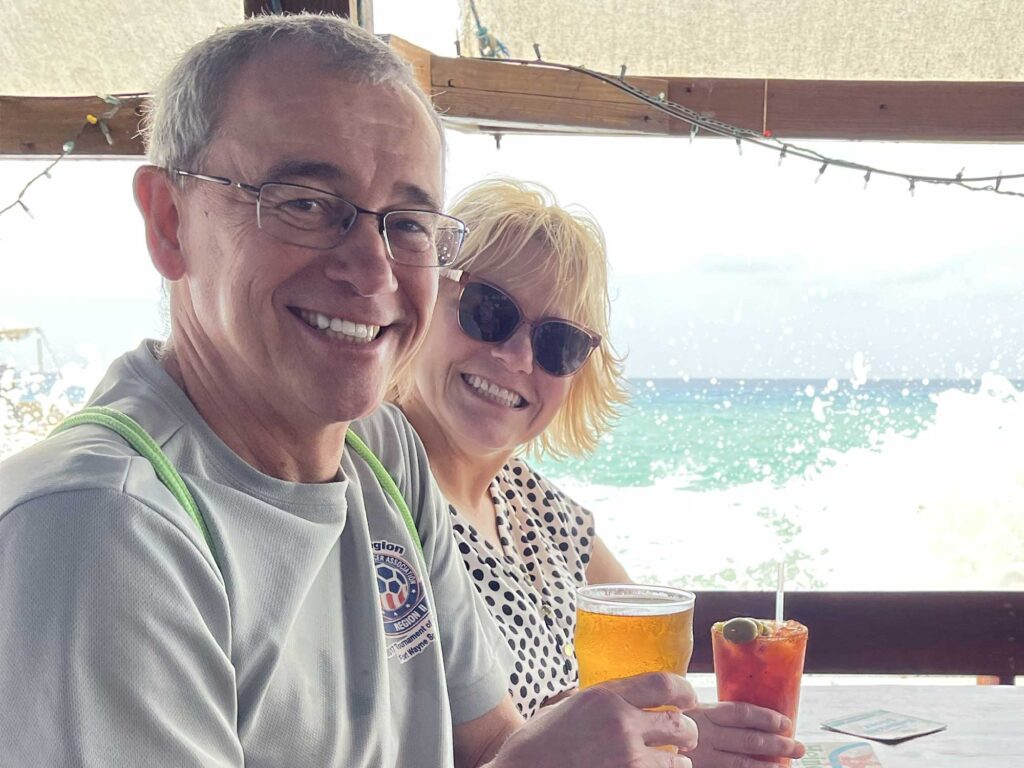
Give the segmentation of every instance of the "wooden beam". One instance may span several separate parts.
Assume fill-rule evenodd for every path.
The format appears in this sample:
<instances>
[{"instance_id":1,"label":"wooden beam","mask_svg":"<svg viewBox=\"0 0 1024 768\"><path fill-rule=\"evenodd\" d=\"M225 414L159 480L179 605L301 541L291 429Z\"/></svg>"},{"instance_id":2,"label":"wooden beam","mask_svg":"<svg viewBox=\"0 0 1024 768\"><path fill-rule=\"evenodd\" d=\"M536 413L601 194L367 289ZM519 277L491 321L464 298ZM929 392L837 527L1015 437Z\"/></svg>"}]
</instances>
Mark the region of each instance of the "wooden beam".
<instances>
[{"instance_id":1,"label":"wooden beam","mask_svg":"<svg viewBox=\"0 0 1024 768\"><path fill-rule=\"evenodd\" d=\"M380 35L380 39L388 44L395 52L409 63L417 82L426 93L431 94L432 62L435 57L428 51L412 44L394 35Z\"/></svg>"},{"instance_id":2,"label":"wooden beam","mask_svg":"<svg viewBox=\"0 0 1024 768\"><path fill-rule=\"evenodd\" d=\"M767 100L764 80L670 78L668 87L670 100L727 123L760 132L765 124L775 137L880 140L1018 142L1024 139L1024 83L811 81L767 80ZM675 134L689 133L689 127L677 120L671 125Z\"/></svg>"},{"instance_id":3,"label":"wooden beam","mask_svg":"<svg viewBox=\"0 0 1024 768\"><path fill-rule=\"evenodd\" d=\"M670 100L727 123L760 132L767 107L767 126L777 138L1000 142L1024 142L1024 83L880 82L769 80L765 99L765 80L677 78L626 78L629 83L654 96L664 94ZM430 94L448 124L459 129L492 132L688 135L689 126L637 101L620 90L579 73L472 59L440 57L394 36L384 36L388 43L410 63L417 80ZM99 114L108 107L95 97L44 98L0 96L0 155L54 155L90 113ZM131 96L110 124L114 145L109 147L97 127L84 131L75 154L134 155L143 153L137 134L142 96ZM341 3L323 3L337 10Z\"/></svg>"},{"instance_id":4,"label":"wooden beam","mask_svg":"<svg viewBox=\"0 0 1024 768\"><path fill-rule=\"evenodd\" d=\"M994 676L1003 684L1014 684L1014 677L1024 672L1024 592L988 592L984 591L924 592L794 592L786 594L786 616L809 627L805 672L819 674L897 674ZM693 672L709 672L713 670L710 632L712 623L741 615L767 619L774 614L774 592L726 592L708 591L697 593L694 618L695 648L689 669Z\"/></svg>"},{"instance_id":5,"label":"wooden beam","mask_svg":"<svg viewBox=\"0 0 1024 768\"><path fill-rule=\"evenodd\" d=\"M509 128L574 132L584 131L668 135L670 118L615 88L579 73L462 58L455 59L433 56L431 65L432 97L438 110L457 127ZM653 78L626 78L630 84L656 97L668 91L668 80Z\"/></svg>"},{"instance_id":6,"label":"wooden beam","mask_svg":"<svg viewBox=\"0 0 1024 768\"><path fill-rule=\"evenodd\" d=\"M70 139L86 122L86 115L100 116L111 107L98 97L18 97L0 96L0 155L59 155L64 142ZM139 131L139 124L143 111L144 95L119 96L122 102L120 109L107 123L113 144L108 144L98 125L88 125L76 141L74 155L109 155L120 156L145 154Z\"/></svg>"},{"instance_id":7,"label":"wooden beam","mask_svg":"<svg viewBox=\"0 0 1024 768\"><path fill-rule=\"evenodd\" d=\"M347 18L353 16L352 11L353 3L348 0L279 0L279 4L283 13L299 13L304 12L336 14ZM247 17L275 12L273 0L244 0L244 12Z\"/></svg>"}]
</instances>

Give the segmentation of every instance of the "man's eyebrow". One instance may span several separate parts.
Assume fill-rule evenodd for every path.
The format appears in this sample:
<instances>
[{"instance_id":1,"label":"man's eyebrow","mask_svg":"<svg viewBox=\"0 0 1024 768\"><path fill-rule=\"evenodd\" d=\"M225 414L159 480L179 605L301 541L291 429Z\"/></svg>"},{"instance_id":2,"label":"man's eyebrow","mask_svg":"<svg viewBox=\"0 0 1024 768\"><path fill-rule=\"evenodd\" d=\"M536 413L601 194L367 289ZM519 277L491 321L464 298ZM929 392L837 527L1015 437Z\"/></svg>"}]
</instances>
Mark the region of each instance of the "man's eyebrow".
<instances>
[{"instance_id":1,"label":"man's eyebrow","mask_svg":"<svg viewBox=\"0 0 1024 768\"><path fill-rule=\"evenodd\" d=\"M342 181L347 175L336 166L325 162L304 160L284 160L271 167L266 173L266 178L271 181L299 177L303 177L332 182Z\"/></svg>"},{"instance_id":2,"label":"man's eyebrow","mask_svg":"<svg viewBox=\"0 0 1024 768\"><path fill-rule=\"evenodd\" d=\"M398 184L395 188L399 198L406 204L421 206L434 211L438 211L442 210L441 203L432 194L421 187L413 184Z\"/></svg>"},{"instance_id":3,"label":"man's eyebrow","mask_svg":"<svg viewBox=\"0 0 1024 768\"><path fill-rule=\"evenodd\" d=\"M299 177L341 184L351 176L333 164L317 161L292 159L279 162L266 171L266 181L282 181ZM399 183L394 186L397 198L400 202L393 206L409 205L436 211L441 211L441 202L425 189L417 185L408 183Z\"/></svg>"}]
</instances>

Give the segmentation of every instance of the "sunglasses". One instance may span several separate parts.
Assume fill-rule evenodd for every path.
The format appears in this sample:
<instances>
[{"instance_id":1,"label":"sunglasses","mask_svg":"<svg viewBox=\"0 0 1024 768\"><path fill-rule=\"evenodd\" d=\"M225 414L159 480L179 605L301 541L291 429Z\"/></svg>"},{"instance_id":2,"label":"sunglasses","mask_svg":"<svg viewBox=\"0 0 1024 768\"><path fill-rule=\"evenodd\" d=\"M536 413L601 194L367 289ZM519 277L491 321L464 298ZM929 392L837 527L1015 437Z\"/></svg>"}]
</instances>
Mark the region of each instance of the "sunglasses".
<instances>
[{"instance_id":1,"label":"sunglasses","mask_svg":"<svg viewBox=\"0 0 1024 768\"><path fill-rule=\"evenodd\" d=\"M502 343L511 338L522 324L527 323L532 327L530 336L534 360L539 367L549 374L558 377L570 376L580 370L593 351L600 343L601 337L585 328L563 319L545 318L535 321L527 320L514 299L498 287L463 273L457 279L458 270L451 270L445 275L461 284L461 291L458 302L458 318L460 327L465 334L475 340L487 343Z\"/></svg>"}]
</instances>

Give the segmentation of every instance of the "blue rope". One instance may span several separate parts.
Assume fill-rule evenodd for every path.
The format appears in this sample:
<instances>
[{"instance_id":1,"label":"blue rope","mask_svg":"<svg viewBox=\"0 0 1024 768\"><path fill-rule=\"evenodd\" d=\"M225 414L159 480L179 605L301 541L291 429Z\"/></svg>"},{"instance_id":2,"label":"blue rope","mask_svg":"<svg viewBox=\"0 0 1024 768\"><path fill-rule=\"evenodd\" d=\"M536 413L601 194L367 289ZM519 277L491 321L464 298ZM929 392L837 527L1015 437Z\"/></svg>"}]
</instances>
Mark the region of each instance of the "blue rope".
<instances>
[{"instance_id":1,"label":"blue rope","mask_svg":"<svg viewBox=\"0 0 1024 768\"><path fill-rule=\"evenodd\" d=\"M470 0L470 7L474 17L476 26L476 35L478 42L481 56L485 58L497 59L498 58L510 58L510 54L508 49L497 37L490 33L486 27L482 25L474 0Z\"/></svg>"}]
</instances>

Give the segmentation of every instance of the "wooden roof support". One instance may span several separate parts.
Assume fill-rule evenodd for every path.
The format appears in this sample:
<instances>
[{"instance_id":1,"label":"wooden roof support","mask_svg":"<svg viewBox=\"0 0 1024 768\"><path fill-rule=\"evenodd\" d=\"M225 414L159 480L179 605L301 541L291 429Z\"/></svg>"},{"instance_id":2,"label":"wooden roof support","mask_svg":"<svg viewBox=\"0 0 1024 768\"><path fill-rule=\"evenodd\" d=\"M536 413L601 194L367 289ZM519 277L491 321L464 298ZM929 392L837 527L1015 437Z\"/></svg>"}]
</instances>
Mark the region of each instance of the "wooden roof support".
<instances>
[{"instance_id":1,"label":"wooden roof support","mask_svg":"<svg viewBox=\"0 0 1024 768\"><path fill-rule=\"evenodd\" d=\"M998 142L1024 142L1024 83L791 81L765 80L676 78L626 78L636 87L727 123L759 132L765 124L775 137L786 139L826 138L835 139ZM458 129L489 132L610 133L638 135L688 135L690 127L610 86L579 73L466 58L439 57L394 36L385 38L411 65L420 84L427 89L448 124ZM95 97L45 98L0 96L0 155L54 155L81 126L87 113L100 114L109 107ZM79 139L75 154L136 155L143 152L136 133L142 97L132 95L110 123L114 144L109 146L96 126L90 126Z\"/></svg>"},{"instance_id":2,"label":"wooden roof support","mask_svg":"<svg viewBox=\"0 0 1024 768\"><path fill-rule=\"evenodd\" d=\"M328 13L346 17L352 16L351 11L354 1L346 0L277 0L283 13L298 13L302 12L323 13ZM244 12L246 17L274 12L274 0L244 0Z\"/></svg>"}]
</instances>

